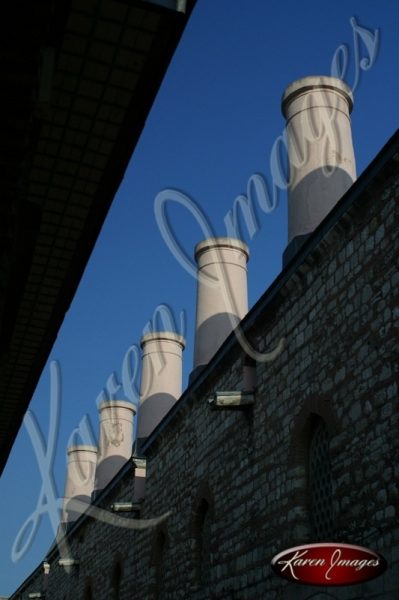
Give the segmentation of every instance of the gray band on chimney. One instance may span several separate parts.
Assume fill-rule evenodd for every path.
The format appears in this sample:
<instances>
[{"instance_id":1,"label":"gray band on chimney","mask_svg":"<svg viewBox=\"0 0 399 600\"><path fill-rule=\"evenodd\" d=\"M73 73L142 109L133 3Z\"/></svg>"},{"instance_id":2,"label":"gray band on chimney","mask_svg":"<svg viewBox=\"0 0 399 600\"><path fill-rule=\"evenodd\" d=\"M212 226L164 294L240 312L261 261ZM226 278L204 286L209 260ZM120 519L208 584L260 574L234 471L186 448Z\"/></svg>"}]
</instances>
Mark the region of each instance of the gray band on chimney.
<instances>
[{"instance_id":1,"label":"gray band on chimney","mask_svg":"<svg viewBox=\"0 0 399 600\"><path fill-rule=\"evenodd\" d=\"M105 488L122 467L131 457L132 453L133 435L133 419L136 412L135 406L130 402L123 400L111 400L102 402L98 408L100 420L99 449L99 453L96 472L95 491L96 493Z\"/></svg>"},{"instance_id":2,"label":"gray band on chimney","mask_svg":"<svg viewBox=\"0 0 399 600\"><path fill-rule=\"evenodd\" d=\"M247 276L247 263L249 256L249 250L247 246L242 240L226 237L209 238L201 242L195 247L195 256L198 266L196 325L194 356L194 368L190 380L207 364L218 349L248 311Z\"/></svg>"},{"instance_id":3,"label":"gray band on chimney","mask_svg":"<svg viewBox=\"0 0 399 600\"><path fill-rule=\"evenodd\" d=\"M284 254L284 263L288 262L296 252L310 233L315 229L357 178L351 131L350 115L353 105L352 89L342 80L332 77L321 76L299 79L286 88L282 101L282 111L286 121L286 129L288 144L289 172L288 203L288 237L289 243Z\"/></svg>"},{"instance_id":4,"label":"gray band on chimney","mask_svg":"<svg viewBox=\"0 0 399 600\"><path fill-rule=\"evenodd\" d=\"M97 457L97 447L89 445L73 445L68 448L67 453L68 458L67 467L67 472L64 495L64 502L62 520L63 523L69 523L75 521L80 516L81 512L68 508L68 506L71 500L77 500L90 504L92 494L94 487Z\"/></svg>"},{"instance_id":5,"label":"gray band on chimney","mask_svg":"<svg viewBox=\"0 0 399 600\"><path fill-rule=\"evenodd\" d=\"M153 332L143 336L140 342L142 350L142 368L140 388L140 404L138 418L138 448L142 444L164 417L182 393L182 353L185 346L185 341L183 337L173 332Z\"/></svg>"}]
</instances>

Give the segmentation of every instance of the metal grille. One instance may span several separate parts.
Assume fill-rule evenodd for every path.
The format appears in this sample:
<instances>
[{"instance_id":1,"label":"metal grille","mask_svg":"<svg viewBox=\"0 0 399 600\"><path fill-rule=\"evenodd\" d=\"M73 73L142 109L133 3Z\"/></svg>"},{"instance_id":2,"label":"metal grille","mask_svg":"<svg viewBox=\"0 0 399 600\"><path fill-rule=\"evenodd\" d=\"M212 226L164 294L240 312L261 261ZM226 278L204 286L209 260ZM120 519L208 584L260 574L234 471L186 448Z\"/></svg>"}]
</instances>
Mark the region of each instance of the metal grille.
<instances>
[{"instance_id":1,"label":"metal grille","mask_svg":"<svg viewBox=\"0 0 399 600\"><path fill-rule=\"evenodd\" d=\"M211 565L211 521L210 508L207 502L203 500L200 505L198 510L197 525L198 529L197 548L197 575L198 580L201 585L209 585Z\"/></svg>"},{"instance_id":2,"label":"metal grille","mask_svg":"<svg viewBox=\"0 0 399 600\"><path fill-rule=\"evenodd\" d=\"M201 555L201 580L205 583L209 583L210 570L211 566L211 523L209 507L208 506L204 516L202 527Z\"/></svg>"},{"instance_id":3,"label":"metal grille","mask_svg":"<svg viewBox=\"0 0 399 600\"><path fill-rule=\"evenodd\" d=\"M154 596L155 600L162 600L165 596L165 582L167 574L167 570L165 565L166 555L166 538L165 534L161 530L157 537L157 546L156 550L157 554L156 577L155 588L155 594Z\"/></svg>"},{"instance_id":4,"label":"metal grille","mask_svg":"<svg viewBox=\"0 0 399 600\"><path fill-rule=\"evenodd\" d=\"M121 563L117 562L114 568L112 586L113 584L113 600L120 600L120 590L122 574L122 569L120 564Z\"/></svg>"},{"instance_id":5,"label":"metal grille","mask_svg":"<svg viewBox=\"0 0 399 600\"><path fill-rule=\"evenodd\" d=\"M332 500L332 486L331 467L329 455L329 435L325 423L320 419L316 426L310 443L309 456L309 482L310 504L310 516L312 524L314 537L316 541L331 541L334 524Z\"/></svg>"}]
</instances>

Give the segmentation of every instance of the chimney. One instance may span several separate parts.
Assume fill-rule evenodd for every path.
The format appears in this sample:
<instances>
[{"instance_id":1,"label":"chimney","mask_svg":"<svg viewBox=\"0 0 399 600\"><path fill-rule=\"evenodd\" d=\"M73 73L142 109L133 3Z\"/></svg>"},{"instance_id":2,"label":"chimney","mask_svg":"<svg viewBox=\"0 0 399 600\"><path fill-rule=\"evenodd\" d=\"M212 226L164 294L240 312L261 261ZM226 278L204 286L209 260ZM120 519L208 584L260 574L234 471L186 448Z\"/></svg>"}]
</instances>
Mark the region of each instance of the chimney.
<instances>
[{"instance_id":1,"label":"chimney","mask_svg":"<svg viewBox=\"0 0 399 600\"><path fill-rule=\"evenodd\" d=\"M284 265L294 256L308 235L313 232L337 202L350 187L356 178L355 162L351 131L350 115L353 105L353 98L351 90L345 82L337 78L324 76L313 76L297 80L286 88L282 101L282 111L286 121L286 130L288 141L289 176L288 199L288 245L284 253Z\"/></svg>"},{"instance_id":2,"label":"chimney","mask_svg":"<svg viewBox=\"0 0 399 600\"><path fill-rule=\"evenodd\" d=\"M90 504L92 494L94 487L97 457L97 447L89 445L73 445L68 448L67 453L67 475L65 487L62 523L69 523L75 521L82 513L82 511L67 508L71 500L78 500Z\"/></svg>"},{"instance_id":3,"label":"chimney","mask_svg":"<svg viewBox=\"0 0 399 600\"><path fill-rule=\"evenodd\" d=\"M143 336L140 343L142 350L142 368L140 390L140 403L138 419L138 444L139 448L167 413L182 393L182 352L185 346L185 341L183 337L173 332L153 332Z\"/></svg>"},{"instance_id":4,"label":"chimney","mask_svg":"<svg viewBox=\"0 0 399 600\"><path fill-rule=\"evenodd\" d=\"M247 283L247 264L249 256L249 250L246 244L238 239L226 237L218 237L205 240L196 245L195 256L198 268L196 326L194 357L194 369L190 376L191 380L207 364L227 337L246 314L248 310Z\"/></svg>"},{"instance_id":5,"label":"chimney","mask_svg":"<svg viewBox=\"0 0 399 600\"><path fill-rule=\"evenodd\" d=\"M133 432L133 418L136 411L134 405L128 401L120 400L112 400L102 402L99 407L100 420L99 451L96 473L95 489L96 493L104 489L122 467L132 456Z\"/></svg>"}]
</instances>

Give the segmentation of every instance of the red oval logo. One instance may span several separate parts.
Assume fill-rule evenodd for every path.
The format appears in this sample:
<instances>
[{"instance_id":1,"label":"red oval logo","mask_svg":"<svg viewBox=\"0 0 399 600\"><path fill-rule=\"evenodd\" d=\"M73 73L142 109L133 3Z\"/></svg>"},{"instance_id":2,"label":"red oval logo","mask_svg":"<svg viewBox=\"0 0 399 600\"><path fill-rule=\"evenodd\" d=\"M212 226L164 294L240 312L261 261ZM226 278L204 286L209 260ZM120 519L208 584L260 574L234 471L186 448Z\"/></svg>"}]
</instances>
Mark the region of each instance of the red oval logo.
<instances>
[{"instance_id":1,"label":"red oval logo","mask_svg":"<svg viewBox=\"0 0 399 600\"><path fill-rule=\"evenodd\" d=\"M384 572L387 566L386 560L379 554L369 549L360 546L337 543L316 543L290 548L276 555L271 561L271 565L275 573L292 582L314 585L333 586L349 585L368 581L378 576Z\"/></svg>"}]
</instances>

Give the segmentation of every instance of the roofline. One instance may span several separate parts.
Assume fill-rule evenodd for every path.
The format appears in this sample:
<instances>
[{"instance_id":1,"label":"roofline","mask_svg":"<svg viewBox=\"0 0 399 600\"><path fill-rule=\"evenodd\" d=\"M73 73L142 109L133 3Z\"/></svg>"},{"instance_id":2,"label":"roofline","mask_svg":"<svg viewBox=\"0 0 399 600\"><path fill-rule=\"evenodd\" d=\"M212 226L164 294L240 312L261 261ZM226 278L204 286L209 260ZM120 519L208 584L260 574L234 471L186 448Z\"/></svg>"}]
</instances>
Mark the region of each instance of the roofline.
<instances>
[{"instance_id":1,"label":"roofline","mask_svg":"<svg viewBox=\"0 0 399 600\"><path fill-rule=\"evenodd\" d=\"M106 218L130 161L133 156L147 119L185 29L190 15L195 5L196 0L187 0L187 12L174 11L161 6L157 3L134 0L138 5L145 5L149 10L163 14L170 13L168 35L163 56L155 61L155 51L149 51L148 62L152 64L152 79L146 86L138 104L133 96L127 109L117 142L118 150L113 152L102 175L102 182L90 210L90 215L85 222L84 231L76 245L69 269L70 275L61 286L57 302L54 306L51 322L48 323L45 339L36 354L35 362L27 379L18 410L14 412L11 423L8 438L2 441L0 447L0 477L4 469L22 424L23 416L28 408L43 370L56 340L60 328L73 300Z\"/></svg>"},{"instance_id":2,"label":"roofline","mask_svg":"<svg viewBox=\"0 0 399 600\"><path fill-rule=\"evenodd\" d=\"M90 503L90 507L101 506L103 502L119 483L123 478L135 465L136 460L142 460L142 457L131 456L111 480L104 489L100 491L95 499ZM80 515L76 521L71 522L67 530L60 540L69 538L83 525L87 518L93 518L86 512ZM51 546L44 559L48 561L53 558L59 553L58 548L58 540L56 539Z\"/></svg>"},{"instance_id":3,"label":"roofline","mask_svg":"<svg viewBox=\"0 0 399 600\"><path fill-rule=\"evenodd\" d=\"M17 598L19 594L21 594L26 587L30 584L32 580L36 579L37 576L40 576L41 572L43 568L43 562L47 562L43 559L40 564L36 567L20 585L10 596L6 596L7 599L10 600L15 597Z\"/></svg>"},{"instance_id":4,"label":"roofline","mask_svg":"<svg viewBox=\"0 0 399 600\"><path fill-rule=\"evenodd\" d=\"M381 173L381 170L386 168L392 159L399 164L399 129L397 129L377 155L319 225L309 236L297 252L280 273L239 324L244 333L250 329L261 314L267 309L281 289L298 270L324 237ZM216 368L222 365L230 353L240 349L240 343L234 330L225 341L207 365L202 369L185 390L180 398L172 407L163 419L150 435L142 446L141 450L144 455L148 452L176 415L185 405L191 397L195 395Z\"/></svg>"},{"instance_id":5,"label":"roofline","mask_svg":"<svg viewBox=\"0 0 399 600\"><path fill-rule=\"evenodd\" d=\"M245 333L252 326L258 317L271 303L281 289L299 268L324 237L356 201L367 189L388 165L393 160L399 164L399 128L392 136L373 160L301 247L297 253L276 278L240 323ZM210 361L188 387L146 441L142 448L143 455L152 449L158 439L176 415L185 406L188 401L201 387L215 368L222 365L230 353L241 347L233 331ZM131 469L136 457L132 456L125 464L91 505L95 506L101 503ZM84 513L73 524L70 530L65 534L66 538L70 537L90 516ZM42 562L10 597L10 599L21 591L41 569ZM58 546L52 545L44 560L50 560L58 554Z\"/></svg>"}]
</instances>

